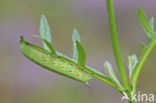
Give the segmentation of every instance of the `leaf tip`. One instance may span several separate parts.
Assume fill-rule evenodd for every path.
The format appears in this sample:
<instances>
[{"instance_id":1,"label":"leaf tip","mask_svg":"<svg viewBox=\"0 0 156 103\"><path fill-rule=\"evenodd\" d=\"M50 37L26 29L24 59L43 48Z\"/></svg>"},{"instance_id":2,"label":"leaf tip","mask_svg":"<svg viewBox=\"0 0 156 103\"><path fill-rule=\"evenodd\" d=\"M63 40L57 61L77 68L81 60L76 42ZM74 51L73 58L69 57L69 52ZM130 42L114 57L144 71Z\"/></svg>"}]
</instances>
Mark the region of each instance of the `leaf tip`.
<instances>
[{"instance_id":1,"label":"leaf tip","mask_svg":"<svg viewBox=\"0 0 156 103\"><path fill-rule=\"evenodd\" d=\"M44 14L41 14L40 18L42 18L40 19L46 18Z\"/></svg>"},{"instance_id":2,"label":"leaf tip","mask_svg":"<svg viewBox=\"0 0 156 103\"><path fill-rule=\"evenodd\" d=\"M77 41L76 40L80 41L80 36L77 29L76 28L73 30L72 39L73 41Z\"/></svg>"}]
</instances>

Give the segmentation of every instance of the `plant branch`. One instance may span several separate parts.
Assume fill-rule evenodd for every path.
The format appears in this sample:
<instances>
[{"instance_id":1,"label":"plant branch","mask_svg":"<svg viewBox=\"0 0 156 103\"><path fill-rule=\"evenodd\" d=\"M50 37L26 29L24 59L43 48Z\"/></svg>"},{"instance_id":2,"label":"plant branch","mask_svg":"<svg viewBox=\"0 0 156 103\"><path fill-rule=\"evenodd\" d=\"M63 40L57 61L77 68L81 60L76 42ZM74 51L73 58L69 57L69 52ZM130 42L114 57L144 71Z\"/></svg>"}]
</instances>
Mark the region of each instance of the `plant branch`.
<instances>
[{"instance_id":1,"label":"plant branch","mask_svg":"<svg viewBox=\"0 0 156 103\"><path fill-rule=\"evenodd\" d=\"M98 71L96 71L96 69L91 68L87 66L81 66L80 68L84 71L92 75L98 79L104 82L114 88L116 88L116 87L111 79L100 72Z\"/></svg>"},{"instance_id":2,"label":"plant branch","mask_svg":"<svg viewBox=\"0 0 156 103\"><path fill-rule=\"evenodd\" d=\"M132 84L134 89L133 90L135 94L137 80L140 72L146 60L153 48L156 44L156 37L154 38L152 38L149 42L149 44L148 44L146 49L145 49L141 55L137 64L135 68L134 69L132 76Z\"/></svg>"}]
</instances>

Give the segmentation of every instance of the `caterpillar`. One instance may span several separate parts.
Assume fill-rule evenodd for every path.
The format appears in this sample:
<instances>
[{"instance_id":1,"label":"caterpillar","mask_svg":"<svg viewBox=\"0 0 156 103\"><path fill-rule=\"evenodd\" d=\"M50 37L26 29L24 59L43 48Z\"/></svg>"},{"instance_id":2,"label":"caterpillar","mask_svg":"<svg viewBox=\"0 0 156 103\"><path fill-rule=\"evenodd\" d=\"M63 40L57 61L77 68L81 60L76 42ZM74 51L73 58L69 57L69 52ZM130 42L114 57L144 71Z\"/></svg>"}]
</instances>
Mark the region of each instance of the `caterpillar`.
<instances>
[{"instance_id":1,"label":"caterpillar","mask_svg":"<svg viewBox=\"0 0 156 103\"><path fill-rule=\"evenodd\" d=\"M60 56L55 53L50 53L50 52L46 50L41 47L26 41L25 41L23 37L21 37L20 44L20 49L24 56L25 56L32 61L37 64L38 64L43 67L49 70L57 73L68 77L79 81L84 83L88 83L89 80L93 79L93 77L91 75L84 72L80 70L80 67L73 61L66 58L62 56Z\"/></svg>"}]
</instances>

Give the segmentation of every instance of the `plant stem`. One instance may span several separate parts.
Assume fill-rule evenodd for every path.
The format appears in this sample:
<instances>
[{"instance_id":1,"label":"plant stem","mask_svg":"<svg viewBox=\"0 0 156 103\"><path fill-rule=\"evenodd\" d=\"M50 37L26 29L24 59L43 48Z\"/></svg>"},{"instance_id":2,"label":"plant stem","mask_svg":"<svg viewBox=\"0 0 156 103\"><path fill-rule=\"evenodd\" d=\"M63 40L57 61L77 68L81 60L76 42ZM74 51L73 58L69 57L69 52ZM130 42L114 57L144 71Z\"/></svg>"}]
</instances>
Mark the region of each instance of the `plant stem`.
<instances>
[{"instance_id":1,"label":"plant stem","mask_svg":"<svg viewBox=\"0 0 156 103\"><path fill-rule=\"evenodd\" d=\"M87 66L84 67L84 66L79 67L86 72L89 72L87 73L91 74L98 79L104 82L114 88L116 88L116 87L110 78L102 74L101 72L95 71L97 69L93 69Z\"/></svg>"},{"instance_id":2,"label":"plant stem","mask_svg":"<svg viewBox=\"0 0 156 103\"><path fill-rule=\"evenodd\" d=\"M143 66L143 65L145 62L147 58L152 50L156 43L156 38L152 38L149 42L146 49L144 50L140 58L139 59L139 60L135 68L134 69L132 76L132 84L134 89L133 91L135 94L136 90L136 85L139 74Z\"/></svg>"},{"instance_id":3,"label":"plant stem","mask_svg":"<svg viewBox=\"0 0 156 103\"><path fill-rule=\"evenodd\" d=\"M114 13L112 0L106 0L107 7L108 17L110 29L111 38L112 42L112 45L113 49L116 62L120 78L124 87L128 89L129 87L129 85L126 74L123 64L120 53L120 49L117 36L117 33L115 20Z\"/></svg>"}]
</instances>

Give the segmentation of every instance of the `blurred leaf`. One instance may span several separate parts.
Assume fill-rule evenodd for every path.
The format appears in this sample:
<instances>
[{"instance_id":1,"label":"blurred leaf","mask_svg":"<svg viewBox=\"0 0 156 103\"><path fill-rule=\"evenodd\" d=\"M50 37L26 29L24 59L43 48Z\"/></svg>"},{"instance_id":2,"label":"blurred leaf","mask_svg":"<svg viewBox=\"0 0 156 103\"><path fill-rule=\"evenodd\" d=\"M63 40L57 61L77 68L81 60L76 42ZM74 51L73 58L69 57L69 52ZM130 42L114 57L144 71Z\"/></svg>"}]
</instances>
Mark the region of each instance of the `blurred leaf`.
<instances>
[{"instance_id":1,"label":"blurred leaf","mask_svg":"<svg viewBox=\"0 0 156 103\"><path fill-rule=\"evenodd\" d=\"M120 90L122 86L121 85L116 76L112 68L112 65L107 61L105 61L104 64L104 68L107 74L112 80L118 89L119 90ZM119 89L119 87L120 87L120 88Z\"/></svg>"},{"instance_id":2,"label":"blurred leaf","mask_svg":"<svg viewBox=\"0 0 156 103\"><path fill-rule=\"evenodd\" d=\"M115 74L110 63L107 61L104 62L104 67L107 74L112 78L116 78Z\"/></svg>"},{"instance_id":3,"label":"blurred leaf","mask_svg":"<svg viewBox=\"0 0 156 103\"><path fill-rule=\"evenodd\" d=\"M31 34L32 36L36 38L43 39L40 35L35 34Z\"/></svg>"},{"instance_id":4,"label":"blurred leaf","mask_svg":"<svg viewBox=\"0 0 156 103\"><path fill-rule=\"evenodd\" d=\"M76 61L78 61L78 53L76 43L76 41L79 41L80 43L80 36L77 30L78 29L74 29L72 36L73 46L73 59Z\"/></svg>"},{"instance_id":5,"label":"blurred leaf","mask_svg":"<svg viewBox=\"0 0 156 103\"><path fill-rule=\"evenodd\" d=\"M152 18L149 20L149 24L151 27L153 31L154 29L154 17L150 17ZM143 52L146 48L147 48L145 44L143 43L141 43L140 46ZM150 38L148 36L147 40L148 38L148 42Z\"/></svg>"},{"instance_id":6,"label":"blurred leaf","mask_svg":"<svg viewBox=\"0 0 156 103\"><path fill-rule=\"evenodd\" d=\"M149 20L149 24L151 27L153 31L154 29L154 17L150 17L152 18Z\"/></svg>"},{"instance_id":7,"label":"blurred leaf","mask_svg":"<svg viewBox=\"0 0 156 103\"><path fill-rule=\"evenodd\" d=\"M86 54L84 49L82 45L79 41L76 41L76 45L78 54L78 64L82 66L86 65L85 64L86 58Z\"/></svg>"},{"instance_id":8,"label":"blurred leaf","mask_svg":"<svg viewBox=\"0 0 156 103\"><path fill-rule=\"evenodd\" d=\"M43 43L47 46L50 51L51 54L55 54L56 55L55 49L53 48L52 44L51 44L46 40L41 37L41 36L35 34L31 35L42 40ZM44 47L44 49L45 49L45 48ZM46 48L46 50L47 50L47 49Z\"/></svg>"},{"instance_id":9,"label":"blurred leaf","mask_svg":"<svg viewBox=\"0 0 156 103\"><path fill-rule=\"evenodd\" d=\"M47 40L43 39L42 38L43 41L46 45L50 51L52 55L53 54L56 55L55 49L53 47Z\"/></svg>"},{"instance_id":10,"label":"blurred leaf","mask_svg":"<svg viewBox=\"0 0 156 103\"><path fill-rule=\"evenodd\" d=\"M152 25L154 21L155 20L150 20L151 23L150 24L149 23L147 18L144 12L141 8L142 7L139 7L137 12L138 18L139 21L142 27L148 38L148 40L154 35L156 35L156 34L152 29L153 26ZM149 25L151 24L151 26Z\"/></svg>"},{"instance_id":11,"label":"blurred leaf","mask_svg":"<svg viewBox=\"0 0 156 103\"><path fill-rule=\"evenodd\" d=\"M41 15L40 24L40 35L42 38L43 39L47 40L48 42L52 44L52 39L49 26L48 22L45 16L43 15ZM48 47L42 39L42 41L43 45L46 50L50 51Z\"/></svg>"},{"instance_id":12,"label":"blurred leaf","mask_svg":"<svg viewBox=\"0 0 156 103\"><path fill-rule=\"evenodd\" d=\"M129 78L131 78L133 70L138 62L137 56L135 54L131 56L128 56L128 62L129 74Z\"/></svg>"}]
</instances>

